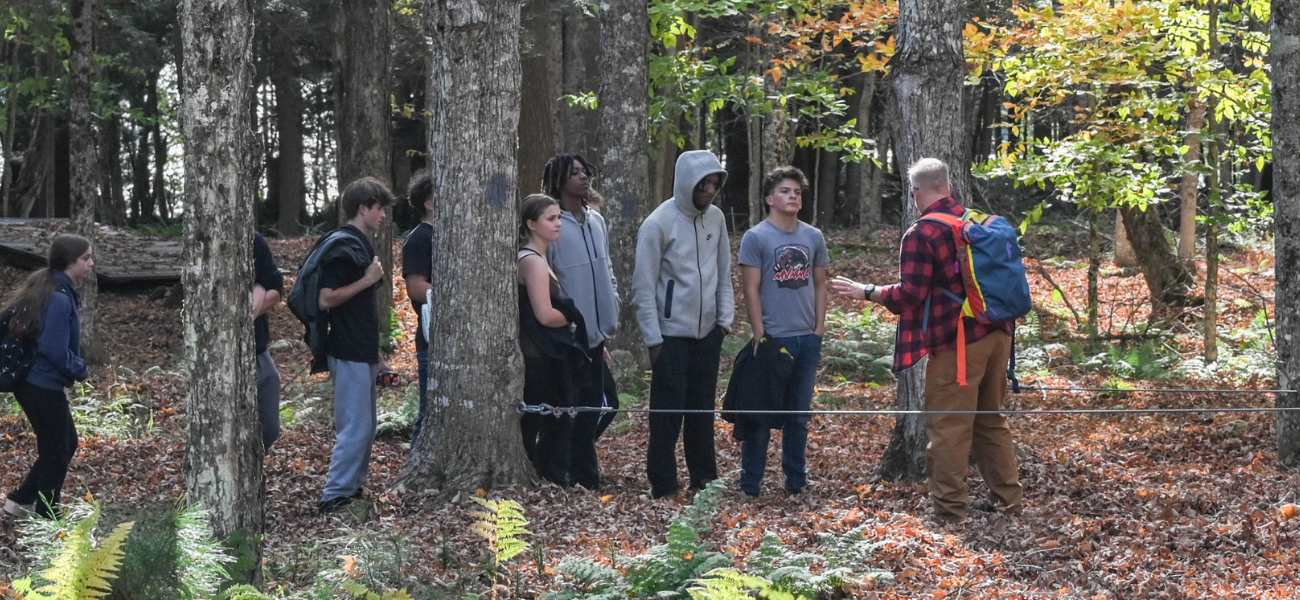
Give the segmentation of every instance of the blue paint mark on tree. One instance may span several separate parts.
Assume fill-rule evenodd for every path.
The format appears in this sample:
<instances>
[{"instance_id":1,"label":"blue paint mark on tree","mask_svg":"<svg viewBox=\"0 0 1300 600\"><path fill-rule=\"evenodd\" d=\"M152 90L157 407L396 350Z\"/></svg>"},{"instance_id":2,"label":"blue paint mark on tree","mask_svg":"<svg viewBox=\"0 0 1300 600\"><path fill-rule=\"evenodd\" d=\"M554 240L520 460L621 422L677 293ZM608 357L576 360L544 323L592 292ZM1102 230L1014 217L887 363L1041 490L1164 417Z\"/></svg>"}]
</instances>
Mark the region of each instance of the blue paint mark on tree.
<instances>
[{"instance_id":1,"label":"blue paint mark on tree","mask_svg":"<svg viewBox=\"0 0 1300 600\"><path fill-rule=\"evenodd\" d=\"M638 215L638 199L634 197L626 197L619 199L620 209L620 214L621 218L630 222L636 219Z\"/></svg>"},{"instance_id":2,"label":"blue paint mark on tree","mask_svg":"<svg viewBox=\"0 0 1300 600\"><path fill-rule=\"evenodd\" d=\"M500 208L505 205L508 185L508 177L504 174L498 173L491 176L487 185L486 196L487 201L493 208Z\"/></svg>"}]
</instances>

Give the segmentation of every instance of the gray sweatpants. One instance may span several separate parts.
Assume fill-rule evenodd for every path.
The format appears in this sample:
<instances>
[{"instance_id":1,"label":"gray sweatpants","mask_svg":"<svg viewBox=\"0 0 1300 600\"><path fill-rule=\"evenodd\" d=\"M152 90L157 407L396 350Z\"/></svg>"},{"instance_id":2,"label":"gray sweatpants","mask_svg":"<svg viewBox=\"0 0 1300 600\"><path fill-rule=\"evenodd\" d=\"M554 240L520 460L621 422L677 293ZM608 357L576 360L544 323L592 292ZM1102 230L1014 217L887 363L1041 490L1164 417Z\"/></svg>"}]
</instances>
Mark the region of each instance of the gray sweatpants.
<instances>
[{"instance_id":1,"label":"gray sweatpants","mask_svg":"<svg viewBox=\"0 0 1300 600\"><path fill-rule=\"evenodd\" d=\"M375 383L378 372L378 364L345 361L328 356L329 366L334 385L334 416L336 432L336 442L333 449L327 482L322 495L322 503L340 497L350 497L359 492L367 477L372 447L376 431L376 408L377 394Z\"/></svg>"},{"instance_id":2,"label":"gray sweatpants","mask_svg":"<svg viewBox=\"0 0 1300 600\"><path fill-rule=\"evenodd\" d=\"M268 451L280 435L280 406L281 378L276 366L268 351L264 351L257 356L256 367L256 376L258 409L264 446Z\"/></svg>"}]
</instances>

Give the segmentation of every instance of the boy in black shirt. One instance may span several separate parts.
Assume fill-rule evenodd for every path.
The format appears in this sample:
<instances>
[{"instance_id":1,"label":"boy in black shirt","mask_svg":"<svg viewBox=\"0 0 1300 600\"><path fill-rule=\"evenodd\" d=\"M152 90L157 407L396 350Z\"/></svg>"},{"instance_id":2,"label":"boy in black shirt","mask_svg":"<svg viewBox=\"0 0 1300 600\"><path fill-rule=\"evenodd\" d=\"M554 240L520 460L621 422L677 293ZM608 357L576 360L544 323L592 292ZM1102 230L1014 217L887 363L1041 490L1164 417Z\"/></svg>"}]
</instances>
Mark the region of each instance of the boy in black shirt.
<instances>
[{"instance_id":1,"label":"boy in black shirt","mask_svg":"<svg viewBox=\"0 0 1300 600\"><path fill-rule=\"evenodd\" d=\"M379 321L377 295L383 276L383 270L368 237L378 232L385 215L384 208L393 202L393 195L386 185L373 177L364 177L351 183L344 189L340 204L348 223L340 230L356 238L348 241L348 248L327 258L322 267L318 308L327 312L326 354L333 382L336 436L327 482L318 508L322 512L335 512L360 495L367 474L376 427L376 376L389 368L379 354Z\"/></svg>"},{"instance_id":2,"label":"boy in black shirt","mask_svg":"<svg viewBox=\"0 0 1300 600\"><path fill-rule=\"evenodd\" d=\"M269 338L269 318L265 313L278 304L284 291L282 274L275 263L270 247L262 235L254 231L254 314L258 410L265 449L269 450L280 434L279 404L281 379L276 366L268 350Z\"/></svg>"},{"instance_id":3,"label":"boy in black shirt","mask_svg":"<svg viewBox=\"0 0 1300 600\"><path fill-rule=\"evenodd\" d=\"M433 217L432 170L424 170L413 176L408 187L408 201L422 216L422 221L406 237L402 252L403 277L405 281L408 296L417 315L417 329L415 333L415 342L419 379L419 411L411 442L413 446L418 438L427 405L428 367L428 342L424 337L424 325L422 309L426 301L426 293L431 287L432 273Z\"/></svg>"}]
</instances>

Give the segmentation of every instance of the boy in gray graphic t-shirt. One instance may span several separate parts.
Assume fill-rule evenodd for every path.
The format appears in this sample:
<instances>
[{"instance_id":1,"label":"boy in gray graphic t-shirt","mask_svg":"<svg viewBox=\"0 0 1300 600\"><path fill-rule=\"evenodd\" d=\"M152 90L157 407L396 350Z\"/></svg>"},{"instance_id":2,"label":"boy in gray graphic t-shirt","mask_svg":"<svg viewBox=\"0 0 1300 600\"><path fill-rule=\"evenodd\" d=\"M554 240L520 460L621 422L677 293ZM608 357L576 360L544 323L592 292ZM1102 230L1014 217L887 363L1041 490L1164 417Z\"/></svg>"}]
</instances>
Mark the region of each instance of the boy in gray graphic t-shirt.
<instances>
[{"instance_id":1,"label":"boy in gray graphic t-shirt","mask_svg":"<svg viewBox=\"0 0 1300 600\"><path fill-rule=\"evenodd\" d=\"M763 187L764 203L769 213L766 219L745 233L741 243L739 259L744 287L745 304L756 342L766 336L766 343L776 343L794 358L793 370L789 379L787 397L793 401L792 410L810 409L821 348L827 302L827 268L829 257L822 231L798 220L806 178L798 168L781 166L766 176ZM791 415L786 418L783 428L782 464L787 492L798 494L807 484L806 453L808 415ZM742 444L742 473L740 483L741 490L753 497L759 494L765 468L770 432L764 427L749 432Z\"/></svg>"}]
</instances>

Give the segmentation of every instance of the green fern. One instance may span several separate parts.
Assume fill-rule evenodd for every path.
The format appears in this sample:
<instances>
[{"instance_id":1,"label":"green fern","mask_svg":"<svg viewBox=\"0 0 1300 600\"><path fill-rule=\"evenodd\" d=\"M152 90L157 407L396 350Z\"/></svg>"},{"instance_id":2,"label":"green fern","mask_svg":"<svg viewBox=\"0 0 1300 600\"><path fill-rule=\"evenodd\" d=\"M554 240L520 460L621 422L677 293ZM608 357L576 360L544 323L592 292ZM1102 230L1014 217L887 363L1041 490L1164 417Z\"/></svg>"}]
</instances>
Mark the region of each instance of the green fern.
<instances>
[{"instance_id":1,"label":"green fern","mask_svg":"<svg viewBox=\"0 0 1300 600\"><path fill-rule=\"evenodd\" d=\"M184 600L196 600L216 597L222 581L227 577L226 567L235 562L216 539L208 522L206 510L199 505L194 505L178 512L175 517L176 555L176 569L178 586Z\"/></svg>"},{"instance_id":2,"label":"green fern","mask_svg":"<svg viewBox=\"0 0 1300 600\"><path fill-rule=\"evenodd\" d=\"M695 586L687 590L693 600L750 600L756 597L771 600L807 600L807 596L797 595L775 588L771 582L763 578L744 574L730 569L719 569L710 573Z\"/></svg>"},{"instance_id":3,"label":"green fern","mask_svg":"<svg viewBox=\"0 0 1300 600\"><path fill-rule=\"evenodd\" d=\"M44 538L51 541L49 548L52 552L47 567L34 577L20 579L14 582L14 587L25 600L93 600L107 597L111 592L111 585L123 560L125 542L133 526L133 522L122 523L97 545L94 534L101 515L100 506L87 506L70 510L67 520L54 522L61 528L54 535Z\"/></svg>"},{"instance_id":4,"label":"green fern","mask_svg":"<svg viewBox=\"0 0 1300 600\"><path fill-rule=\"evenodd\" d=\"M644 555L623 561L628 565L626 576L632 597L649 597L684 598L689 597L688 587L711 571L732 566L732 556L716 550L716 545L701 537L712 529L710 522L716 513L722 496L727 487L727 479L721 478L712 482L696 495L693 503L670 525L667 543L653 547Z\"/></svg>"},{"instance_id":5,"label":"green fern","mask_svg":"<svg viewBox=\"0 0 1300 600\"><path fill-rule=\"evenodd\" d=\"M629 587L622 573L613 567L588 560L567 558L557 567L560 573L573 579L578 590L566 590L545 596L546 600L622 600L628 597Z\"/></svg>"},{"instance_id":6,"label":"green fern","mask_svg":"<svg viewBox=\"0 0 1300 600\"><path fill-rule=\"evenodd\" d=\"M477 497L471 497L474 501L484 507L486 511L474 511L469 514L477 520L471 524L470 529L488 541L495 565L503 564L528 549L531 545L521 537L531 533L526 527L528 523L521 505L512 500L492 501Z\"/></svg>"}]
</instances>

